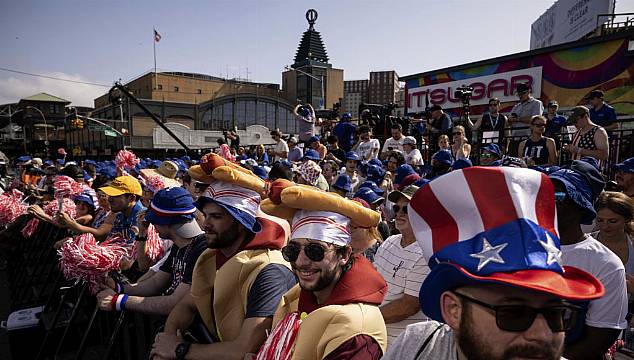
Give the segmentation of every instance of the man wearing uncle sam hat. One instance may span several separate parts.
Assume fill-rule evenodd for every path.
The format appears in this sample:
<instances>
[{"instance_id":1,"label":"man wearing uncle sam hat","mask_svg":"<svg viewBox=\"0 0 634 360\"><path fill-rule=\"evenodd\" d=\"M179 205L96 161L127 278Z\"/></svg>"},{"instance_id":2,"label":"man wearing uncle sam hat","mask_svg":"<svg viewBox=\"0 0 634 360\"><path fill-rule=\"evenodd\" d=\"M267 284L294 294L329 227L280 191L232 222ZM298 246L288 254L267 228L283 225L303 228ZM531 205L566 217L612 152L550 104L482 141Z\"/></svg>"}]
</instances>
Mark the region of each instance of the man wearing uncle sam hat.
<instances>
[{"instance_id":1,"label":"man wearing uncle sam hat","mask_svg":"<svg viewBox=\"0 0 634 360\"><path fill-rule=\"evenodd\" d=\"M157 335L151 354L160 359L234 358L242 359L246 353L255 353L265 339L267 331L271 328L272 318L282 295L297 283L280 250L286 243L289 230L284 220L262 215L259 210L261 198L259 191L263 186L263 181L248 170L226 163L215 154L208 154L201 159L201 165L190 167L189 174L194 180L210 184L204 193L196 200L195 205L204 215L203 229L206 234L207 248L198 258L192 276L191 293L183 297L170 314L166 322L164 332ZM208 334L207 344L191 343L181 336L192 324L196 314L200 317Z\"/></svg>"},{"instance_id":2,"label":"man wearing uncle sam hat","mask_svg":"<svg viewBox=\"0 0 634 360\"><path fill-rule=\"evenodd\" d=\"M564 349L564 333L574 326L579 308L569 302L593 300L604 295L604 287L595 277L579 269L562 265L557 227L553 185L546 175L529 169L474 167L452 172L420 188L410 202L408 214L417 240L429 260L430 272L421 286L419 297L422 311L433 320L409 325L387 352L385 359L491 359L529 358L559 359Z\"/></svg>"}]
</instances>

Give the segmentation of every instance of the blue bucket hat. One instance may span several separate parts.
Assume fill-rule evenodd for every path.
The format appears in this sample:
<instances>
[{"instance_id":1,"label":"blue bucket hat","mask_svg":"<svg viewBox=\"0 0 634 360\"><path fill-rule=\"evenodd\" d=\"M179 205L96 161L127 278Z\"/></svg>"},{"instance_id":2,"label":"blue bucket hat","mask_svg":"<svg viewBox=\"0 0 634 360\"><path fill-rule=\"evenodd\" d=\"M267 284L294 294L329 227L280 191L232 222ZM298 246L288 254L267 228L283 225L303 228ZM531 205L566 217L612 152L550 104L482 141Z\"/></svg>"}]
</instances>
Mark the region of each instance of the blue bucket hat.
<instances>
[{"instance_id":1,"label":"blue bucket hat","mask_svg":"<svg viewBox=\"0 0 634 360\"><path fill-rule=\"evenodd\" d=\"M356 152L352 151L347 151L345 155L345 160L349 160L360 161L361 159L359 155Z\"/></svg>"},{"instance_id":2,"label":"blue bucket hat","mask_svg":"<svg viewBox=\"0 0 634 360\"><path fill-rule=\"evenodd\" d=\"M171 225L186 222L195 218L196 208L192 197L188 191L181 187L173 187L159 190L153 197L147 212L145 216L145 220L153 224L160 225Z\"/></svg>"},{"instance_id":3,"label":"blue bucket hat","mask_svg":"<svg viewBox=\"0 0 634 360\"><path fill-rule=\"evenodd\" d=\"M498 158L502 158L503 156L500 148L497 144L493 143L490 143L481 149L483 150L496 155Z\"/></svg>"},{"instance_id":4,"label":"blue bucket hat","mask_svg":"<svg viewBox=\"0 0 634 360\"><path fill-rule=\"evenodd\" d=\"M32 159L31 156L25 155L24 155L17 158L16 157L16 162L20 163L22 162L26 162Z\"/></svg>"},{"instance_id":5,"label":"blue bucket hat","mask_svg":"<svg viewBox=\"0 0 634 360\"><path fill-rule=\"evenodd\" d=\"M384 199L382 196L377 195L375 191L374 191L370 188L366 187L362 187L354 194L353 198L359 198L365 201L369 204L383 203Z\"/></svg>"},{"instance_id":6,"label":"blue bucket hat","mask_svg":"<svg viewBox=\"0 0 634 360\"><path fill-rule=\"evenodd\" d=\"M77 202L81 202L86 204L94 210L95 208L93 197L86 193L83 193L74 197L73 196L73 201Z\"/></svg>"},{"instance_id":7,"label":"blue bucket hat","mask_svg":"<svg viewBox=\"0 0 634 360\"><path fill-rule=\"evenodd\" d=\"M634 173L634 157L632 157L620 163L614 165L614 166L617 170L622 171L628 173Z\"/></svg>"},{"instance_id":8,"label":"blue bucket hat","mask_svg":"<svg viewBox=\"0 0 634 360\"><path fill-rule=\"evenodd\" d=\"M452 165L452 169L455 170L466 168L473 166L471 160L469 159L457 159Z\"/></svg>"},{"instance_id":9,"label":"blue bucket hat","mask_svg":"<svg viewBox=\"0 0 634 360\"><path fill-rule=\"evenodd\" d=\"M321 159L319 155L316 150L310 149L305 152L303 157L302 160L310 160L314 161L319 162Z\"/></svg>"},{"instance_id":10,"label":"blue bucket hat","mask_svg":"<svg viewBox=\"0 0 634 360\"><path fill-rule=\"evenodd\" d=\"M453 164L453 157L450 151L446 150L440 150L432 156L432 160L436 160L442 164L450 166Z\"/></svg>"},{"instance_id":11,"label":"blue bucket hat","mask_svg":"<svg viewBox=\"0 0 634 360\"><path fill-rule=\"evenodd\" d=\"M332 186L335 188L349 192L351 191L351 180L349 176L345 174L341 174L336 178L335 182Z\"/></svg>"},{"instance_id":12,"label":"blue bucket hat","mask_svg":"<svg viewBox=\"0 0 634 360\"><path fill-rule=\"evenodd\" d=\"M382 167L380 167L376 165L369 165L368 167L367 165L366 175L367 173L366 179L375 183L376 184L378 184L382 182L385 176L385 172Z\"/></svg>"},{"instance_id":13,"label":"blue bucket hat","mask_svg":"<svg viewBox=\"0 0 634 360\"><path fill-rule=\"evenodd\" d=\"M596 212L593 205L596 199L603 190L605 185L605 181L599 170L587 162L579 160L574 160L569 167L561 169L550 174L549 176L552 181L558 181L564 185L567 195L575 204L581 208L584 214L581 220L582 224L590 225L596 216Z\"/></svg>"},{"instance_id":14,"label":"blue bucket hat","mask_svg":"<svg viewBox=\"0 0 634 360\"><path fill-rule=\"evenodd\" d=\"M385 191L379 187L377 185L375 182L369 180L365 180L359 187L359 188L363 188L364 187L369 188L373 191L378 195L382 196L383 195Z\"/></svg>"}]
</instances>

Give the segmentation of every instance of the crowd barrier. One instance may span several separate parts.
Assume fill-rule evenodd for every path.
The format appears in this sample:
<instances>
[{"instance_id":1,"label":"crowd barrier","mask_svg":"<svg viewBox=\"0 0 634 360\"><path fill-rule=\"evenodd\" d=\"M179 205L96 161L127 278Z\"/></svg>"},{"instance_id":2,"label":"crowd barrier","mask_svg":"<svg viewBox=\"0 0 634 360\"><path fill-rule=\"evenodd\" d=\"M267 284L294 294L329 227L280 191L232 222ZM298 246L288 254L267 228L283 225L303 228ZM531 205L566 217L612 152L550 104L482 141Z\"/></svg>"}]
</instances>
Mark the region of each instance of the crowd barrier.
<instances>
[{"instance_id":1,"label":"crowd barrier","mask_svg":"<svg viewBox=\"0 0 634 360\"><path fill-rule=\"evenodd\" d=\"M37 360L52 359L87 359L91 360L122 359L147 359L156 333L162 322L162 318L127 312L115 312L99 311L95 297L90 294L86 285L82 282L71 282L66 280L59 269L57 253L53 246L55 242L68 235L65 229L60 229L51 224L41 221L36 231L31 238L24 238L20 232L29 217L25 215L0 235L0 242L4 251L8 253L7 276L10 290L9 319L4 323L8 336L13 360L33 359Z\"/></svg>"}]
</instances>

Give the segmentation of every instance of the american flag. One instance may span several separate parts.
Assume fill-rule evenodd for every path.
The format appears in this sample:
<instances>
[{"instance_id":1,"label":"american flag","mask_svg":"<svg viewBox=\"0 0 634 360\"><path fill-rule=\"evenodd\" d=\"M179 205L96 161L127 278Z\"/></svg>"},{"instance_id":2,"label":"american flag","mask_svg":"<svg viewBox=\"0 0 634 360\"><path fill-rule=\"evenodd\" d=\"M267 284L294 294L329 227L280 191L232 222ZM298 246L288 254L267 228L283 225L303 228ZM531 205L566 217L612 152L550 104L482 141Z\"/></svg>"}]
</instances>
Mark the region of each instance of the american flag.
<instances>
[{"instance_id":1,"label":"american flag","mask_svg":"<svg viewBox=\"0 0 634 360\"><path fill-rule=\"evenodd\" d=\"M155 42L159 42L161 40L161 36L155 28L154 31L154 40Z\"/></svg>"}]
</instances>

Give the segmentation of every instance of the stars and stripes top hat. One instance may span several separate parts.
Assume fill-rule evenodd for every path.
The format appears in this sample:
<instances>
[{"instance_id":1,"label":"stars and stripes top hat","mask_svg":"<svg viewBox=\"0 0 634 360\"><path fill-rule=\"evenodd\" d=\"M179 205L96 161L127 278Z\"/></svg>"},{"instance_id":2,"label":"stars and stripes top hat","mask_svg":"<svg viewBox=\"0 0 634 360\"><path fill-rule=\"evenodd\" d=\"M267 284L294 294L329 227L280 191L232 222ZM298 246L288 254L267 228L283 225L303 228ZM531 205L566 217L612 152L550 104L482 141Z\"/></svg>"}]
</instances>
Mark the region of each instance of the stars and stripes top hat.
<instances>
[{"instance_id":1,"label":"stars and stripes top hat","mask_svg":"<svg viewBox=\"0 0 634 360\"><path fill-rule=\"evenodd\" d=\"M256 219L260 204L261 198L257 192L245 188L228 182L213 180L205 192L196 200L196 207L201 209L207 201L212 201L225 209L232 216L249 230L255 233L261 231L261 225Z\"/></svg>"},{"instance_id":2,"label":"stars and stripes top hat","mask_svg":"<svg viewBox=\"0 0 634 360\"><path fill-rule=\"evenodd\" d=\"M472 167L451 172L420 188L410 201L408 214L415 235L432 269L421 286L419 298L423 312L434 320L443 321L440 309L440 297L443 292L462 286L477 283L499 283L544 292L567 300L588 300L600 297L605 293L602 284L590 274L573 267L563 266L557 228L553 185L546 175L530 169L509 168Z\"/></svg>"}]
</instances>

